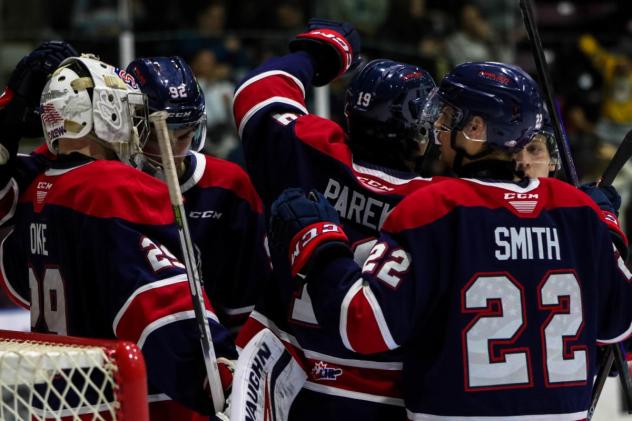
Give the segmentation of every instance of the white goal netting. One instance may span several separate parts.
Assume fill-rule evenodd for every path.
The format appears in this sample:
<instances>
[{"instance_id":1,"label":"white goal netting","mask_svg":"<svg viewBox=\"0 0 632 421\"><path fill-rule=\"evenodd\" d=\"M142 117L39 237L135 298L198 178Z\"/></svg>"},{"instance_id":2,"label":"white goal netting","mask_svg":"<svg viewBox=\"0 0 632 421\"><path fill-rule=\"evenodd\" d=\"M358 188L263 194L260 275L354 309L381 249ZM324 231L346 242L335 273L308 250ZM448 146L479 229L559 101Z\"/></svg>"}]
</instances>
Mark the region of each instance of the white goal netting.
<instances>
[{"instance_id":1,"label":"white goal netting","mask_svg":"<svg viewBox=\"0 0 632 421\"><path fill-rule=\"evenodd\" d=\"M53 337L57 342L51 342L49 335L23 334L20 338L0 337L0 420L8 421L21 420L131 420L138 421L138 414L143 412L135 400L142 395L146 401L144 366L141 361L142 371L129 371L130 363L126 358L139 358L140 352L133 356L137 348L131 349L128 343L76 343L82 341L74 338L63 344L64 337Z\"/></svg>"}]
</instances>

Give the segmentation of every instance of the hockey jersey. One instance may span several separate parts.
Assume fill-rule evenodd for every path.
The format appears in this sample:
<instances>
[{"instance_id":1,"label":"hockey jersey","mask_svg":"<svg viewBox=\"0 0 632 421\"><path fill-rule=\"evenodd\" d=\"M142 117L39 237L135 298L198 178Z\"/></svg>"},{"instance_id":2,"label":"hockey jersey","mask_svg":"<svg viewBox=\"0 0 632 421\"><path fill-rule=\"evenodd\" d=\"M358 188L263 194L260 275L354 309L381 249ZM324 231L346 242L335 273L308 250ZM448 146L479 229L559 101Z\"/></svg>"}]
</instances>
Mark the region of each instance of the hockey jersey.
<instances>
[{"instance_id":1,"label":"hockey jersey","mask_svg":"<svg viewBox=\"0 0 632 421\"><path fill-rule=\"evenodd\" d=\"M412 173L405 173L354 160L343 129L332 121L308 113L304 93L309 89L314 71L312 61L305 52L297 52L268 61L248 75L237 87L234 100L234 116L243 145L247 169L263 201L266 216L273 200L288 186L319 190L338 211L358 261L364 261L375 240L379 228L392 208L406 195L431 182ZM270 328L285 342L287 347L303 365L308 375L307 383L295 401L290 418L303 420L318 419L400 419L404 418L401 382L401 357L396 353L385 353L368 357L349 351L340 340L325 335L314 314L309 293L305 288L296 289L290 278L286 257L273 258L274 266L272 286L266 289L236 341L239 348L264 327Z\"/></svg>"},{"instance_id":2,"label":"hockey jersey","mask_svg":"<svg viewBox=\"0 0 632 421\"><path fill-rule=\"evenodd\" d=\"M404 349L403 365L408 418L412 420L471 420L480 419L525 420L578 420L586 418L596 367L596 344L618 343L632 333L632 275L614 247L599 210L590 198L573 187L554 179L527 180L519 184L468 179L447 179L407 196L390 214L383 227L383 233L363 266L343 257L324 262L308 274L308 288L318 320L352 350L367 354L395 349Z\"/></svg>"},{"instance_id":3,"label":"hockey jersey","mask_svg":"<svg viewBox=\"0 0 632 421\"><path fill-rule=\"evenodd\" d=\"M180 252L177 232L168 202L168 192L164 183L117 161L94 160L78 154L72 154L51 162L51 168L39 174L20 196L12 223L12 232L4 239L0 248L2 283L15 301L31 310L32 330L67 335L127 339L141 346L146 362L150 388L206 414L211 411L210 400L203 388L205 374L186 271L177 256ZM235 355L228 331L220 325L212 307L205 296L206 310L217 354L233 359Z\"/></svg>"},{"instance_id":4,"label":"hockey jersey","mask_svg":"<svg viewBox=\"0 0 632 421\"><path fill-rule=\"evenodd\" d=\"M222 324L235 332L246 320L253 308L259 287L266 284L270 269L269 258L265 248L265 224L263 218L263 206L248 176L242 168L233 163L194 152L189 152L187 170L180 181L186 211L193 242L198 250L206 292L217 311Z\"/></svg>"},{"instance_id":5,"label":"hockey jersey","mask_svg":"<svg viewBox=\"0 0 632 421\"><path fill-rule=\"evenodd\" d=\"M199 153L190 151L187 157L187 169L180 180L181 188L193 243L195 244L206 292L217 311L220 321L234 333L238 330L253 309L258 286L266 283L271 268L265 246L265 229L262 204L247 174L238 165ZM19 155L10 182L0 192L0 225L10 226L19 193L27 188L37 174L47 169L55 156L49 152L46 145L41 145L29 155Z\"/></svg>"}]
</instances>

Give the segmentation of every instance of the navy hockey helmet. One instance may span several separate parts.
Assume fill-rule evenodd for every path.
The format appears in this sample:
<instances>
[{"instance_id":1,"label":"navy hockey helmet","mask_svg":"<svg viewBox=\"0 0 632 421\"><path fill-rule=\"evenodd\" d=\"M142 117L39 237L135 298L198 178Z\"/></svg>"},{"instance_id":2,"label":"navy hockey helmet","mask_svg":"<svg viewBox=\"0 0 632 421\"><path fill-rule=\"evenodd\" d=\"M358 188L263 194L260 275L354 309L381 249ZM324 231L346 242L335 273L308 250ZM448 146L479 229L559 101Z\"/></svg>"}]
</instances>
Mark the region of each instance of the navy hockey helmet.
<instances>
[{"instance_id":1,"label":"navy hockey helmet","mask_svg":"<svg viewBox=\"0 0 632 421\"><path fill-rule=\"evenodd\" d=\"M436 85L429 73L420 67L390 60L377 59L370 62L355 76L346 90L345 101L345 113L351 146L354 153L369 155L368 159L377 163L398 167L398 160L406 159L406 154L412 142L423 145L424 151L431 134L431 126L421 120L421 114L428 95ZM397 152L389 162L384 162L391 152Z\"/></svg>"},{"instance_id":2,"label":"navy hockey helmet","mask_svg":"<svg viewBox=\"0 0 632 421\"><path fill-rule=\"evenodd\" d=\"M198 152L203 148L206 137L206 116L204 95L190 67L181 57L173 56L171 57L153 57L136 59L128 65L127 72L133 75L142 91L147 97L150 112L164 110L168 112L167 125L170 130L176 130L195 126L195 132L190 148Z\"/></svg>"},{"instance_id":3,"label":"navy hockey helmet","mask_svg":"<svg viewBox=\"0 0 632 421\"><path fill-rule=\"evenodd\" d=\"M449 74L444 77L427 102L424 111L423 119L434 123L447 105L452 109L451 119L445 127L434 129L443 130L462 130L472 117L479 116L485 120L487 127L487 136L485 140L490 147L504 150L508 152L515 152L524 147L543 126L543 107L537 84L525 71L516 66L502 63L488 62L468 62L457 66Z\"/></svg>"}]
</instances>

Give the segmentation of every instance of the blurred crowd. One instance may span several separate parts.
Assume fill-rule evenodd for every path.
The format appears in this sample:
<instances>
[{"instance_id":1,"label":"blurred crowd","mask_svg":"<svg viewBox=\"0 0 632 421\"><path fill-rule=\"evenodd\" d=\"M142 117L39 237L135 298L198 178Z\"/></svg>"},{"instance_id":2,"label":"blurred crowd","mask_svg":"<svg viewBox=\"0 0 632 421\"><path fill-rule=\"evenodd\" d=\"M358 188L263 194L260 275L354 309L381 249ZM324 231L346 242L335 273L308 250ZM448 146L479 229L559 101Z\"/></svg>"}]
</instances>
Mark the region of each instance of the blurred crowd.
<instances>
[{"instance_id":1,"label":"blurred crowd","mask_svg":"<svg viewBox=\"0 0 632 421\"><path fill-rule=\"evenodd\" d=\"M205 93L208 117L207 152L240 163L242 158L230 111L230 104L235 84L247 71L271 55L285 52L287 39L304 27L308 17L317 16L352 22L361 33L367 58L386 57L424 66L437 80L455 64L473 60L493 60L514 63L536 74L530 46L522 20L518 0L231 0L192 0L177 2L170 0L128 0L132 21L123 24L118 8L120 0L22 0L18 2L0 2L0 83L4 82L14 63L42 39L62 38L72 43L81 51L95 52L108 62L118 62L118 33L133 27L136 56L163 55L180 55L190 63ZM632 128L632 14L624 12L630 7L625 0L579 1L535 0L536 14L558 101L580 178L587 180L597 179L626 132ZM632 206L626 206L632 195L632 170L626 168L616 182L624 201L622 221L630 220L628 232L632 233ZM344 121L342 108L345 79L331 86L330 107L333 120Z\"/></svg>"}]
</instances>

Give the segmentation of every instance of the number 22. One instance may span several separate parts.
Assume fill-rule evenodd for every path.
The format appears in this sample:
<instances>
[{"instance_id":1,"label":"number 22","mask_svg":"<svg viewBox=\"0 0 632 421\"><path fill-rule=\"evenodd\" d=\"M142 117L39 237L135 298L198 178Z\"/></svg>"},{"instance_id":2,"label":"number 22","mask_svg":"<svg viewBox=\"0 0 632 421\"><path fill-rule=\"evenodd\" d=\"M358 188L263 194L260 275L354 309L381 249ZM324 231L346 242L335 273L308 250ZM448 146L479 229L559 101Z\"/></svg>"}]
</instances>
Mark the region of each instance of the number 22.
<instances>
[{"instance_id":1,"label":"number 22","mask_svg":"<svg viewBox=\"0 0 632 421\"><path fill-rule=\"evenodd\" d=\"M525 307L524 287L507 274L493 274L474 277L462 290L461 311L465 313L478 313L462 332L462 343L464 358L465 390L483 390L528 387L533 385L530 350L526 347L506 348L493 353L494 345L510 345L516 342L527 326ZM545 383L548 387L586 384L588 377L588 352L585 346L574 346L567 343L577 339L584 327L580 285L574 273L548 273L537 287L538 309L551 312L540 327Z\"/></svg>"}]
</instances>

